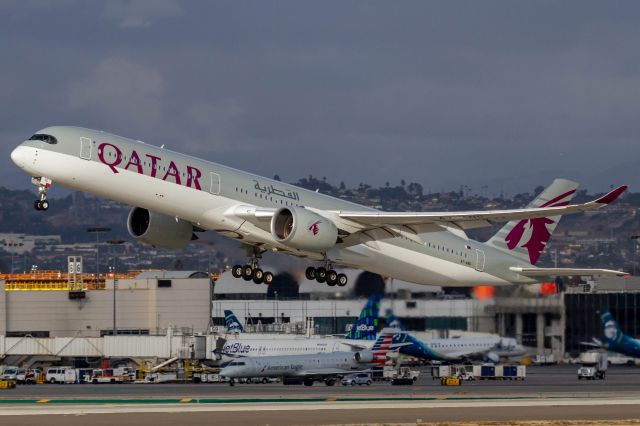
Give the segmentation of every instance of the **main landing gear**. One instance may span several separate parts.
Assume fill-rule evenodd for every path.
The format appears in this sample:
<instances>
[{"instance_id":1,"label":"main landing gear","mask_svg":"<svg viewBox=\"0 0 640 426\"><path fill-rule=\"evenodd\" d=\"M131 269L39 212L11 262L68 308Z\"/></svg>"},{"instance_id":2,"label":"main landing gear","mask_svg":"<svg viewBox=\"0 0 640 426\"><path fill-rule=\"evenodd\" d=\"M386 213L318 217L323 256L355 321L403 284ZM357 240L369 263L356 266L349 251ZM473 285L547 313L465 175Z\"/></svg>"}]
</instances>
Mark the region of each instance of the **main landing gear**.
<instances>
[{"instance_id":1,"label":"main landing gear","mask_svg":"<svg viewBox=\"0 0 640 426\"><path fill-rule=\"evenodd\" d=\"M320 283L326 282L329 286L335 286L344 287L348 283L348 279L345 274L339 273L332 269L328 263L325 267L308 267L305 272L305 275L308 280L315 280Z\"/></svg>"},{"instance_id":2,"label":"main landing gear","mask_svg":"<svg viewBox=\"0 0 640 426\"><path fill-rule=\"evenodd\" d=\"M233 276L236 278L242 278L246 281L252 281L256 284L260 284L264 283L268 285L272 283L274 279L274 273L260 269L258 259L261 258L261 250L255 247L249 263L243 266L241 265L237 265L233 266L231 271Z\"/></svg>"},{"instance_id":3,"label":"main landing gear","mask_svg":"<svg viewBox=\"0 0 640 426\"><path fill-rule=\"evenodd\" d=\"M38 187L38 191L39 195L37 200L34 201L34 208L39 211L45 211L49 209L49 204L46 193L47 189L51 187L52 183L52 180L44 177L34 178L36 177L32 178L32 183Z\"/></svg>"}]
</instances>

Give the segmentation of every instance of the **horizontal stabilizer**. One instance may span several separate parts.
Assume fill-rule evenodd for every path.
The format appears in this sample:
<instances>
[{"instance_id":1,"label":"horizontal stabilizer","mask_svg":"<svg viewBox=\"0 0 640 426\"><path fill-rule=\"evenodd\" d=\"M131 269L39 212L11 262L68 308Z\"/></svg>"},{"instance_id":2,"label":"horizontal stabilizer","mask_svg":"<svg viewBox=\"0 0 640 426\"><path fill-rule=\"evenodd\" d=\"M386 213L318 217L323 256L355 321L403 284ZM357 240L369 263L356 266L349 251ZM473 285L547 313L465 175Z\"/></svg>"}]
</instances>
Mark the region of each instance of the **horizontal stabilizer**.
<instances>
[{"instance_id":1,"label":"horizontal stabilizer","mask_svg":"<svg viewBox=\"0 0 640 426\"><path fill-rule=\"evenodd\" d=\"M556 276L625 276L629 273L620 271L605 269L575 268L546 268L524 267L509 267L510 270L524 276L531 277Z\"/></svg>"}]
</instances>

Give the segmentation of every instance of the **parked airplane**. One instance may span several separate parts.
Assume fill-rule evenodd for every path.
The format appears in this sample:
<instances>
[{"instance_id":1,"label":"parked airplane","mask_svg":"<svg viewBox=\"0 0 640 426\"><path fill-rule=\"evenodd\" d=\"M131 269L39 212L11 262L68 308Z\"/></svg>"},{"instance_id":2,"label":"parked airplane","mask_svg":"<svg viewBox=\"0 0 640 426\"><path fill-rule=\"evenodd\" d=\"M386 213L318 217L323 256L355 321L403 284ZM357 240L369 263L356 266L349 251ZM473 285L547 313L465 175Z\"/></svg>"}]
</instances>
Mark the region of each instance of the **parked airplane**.
<instances>
[{"instance_id":1,"label":"parked airplane","mask_svg":"<svg viewBox=\"0 0 640 426\"><path fill-rule=\"evenodd\" d=\"M599 269L562 268L538 268L534 266L562 215L600 209L618 198L627 188L622 186L593 201L582 204L570 205L578 184L558 178L525 209L456 212L384 212L273 180L103 132L83 128L58 126L42 129L12 151L11 157L14 163L31 176L40 194L33 207L46 211L49 206L47 194L53 182L134 206L128 217L128 228L131 235L142 242L165 248L182 248L195 238L194 232L213 230L252 246L254 254L245 266L237 265L232 268L233 275L249 281L271 283L274 275L259 268L261 254L269 250L299 256L321 265L306 269L307 278L334 285L346 285L348 277L335 271L332 265L344 265L419 284L451 286L524 284L550 280L563 275L621 275L618 271ZM486 244L469 239L464 230L489 226L498 222L509 222Z\"/></svg>"},{"instance_id":2,"label":"parked airplane","mask_svg":"<svg viewBox=\"0 0 640 426\"><path fill-rule=\"evenodd\" d=\"M317 338L293 337L282 338L282 336L266 338L262 336L255 338L242 334L235 338L226 339L214 352L217 358L224 356L229 356L233 357L290 355L324 353L340 351L348 351L368 349L372 346L378 333L380 296L374 295L369 298L358 318L349 331L344 337L329 337ZM229 319L228 312L235 318L232 311L225 311L225 317ZM227 325L231 322L227 319Z\"/></svg>"},{"instance_id":3,"label":"parked airplane","mask_svg":"<svg viewBox=\"0 0 640 426\"><path fill-rule=\"evenodd\" d=\"M407 332L396 334L393 339L393 344L405 344L399 347L399 353L423 359L439 361L452 361L477 358L481 358L493 362L497 362L502 358L521 356L525 354L525 350L523 346L517 343L516 339L496 336L470 337L461 337L441 339L427 339L421 340ZM387 313L387 325L401 331L405 330L400 320L391 313Z\"/></svg>"},{"instance_id":4,"label":"parked airplane","mask_svg":"<svg viewBox=\"0 0 640 426\"><path fill-rule=\"evenodd\" d=\"M640 358L640 340L632 338L624 333L620 328L610 312L607 310L602 310L599 314L603 326L604 338L604 347L608 350L616 352L631 357Z\"/></svg>"},{"instance_id":5,"label":"parked airplane","mask_svg":"<svg viewBox=\"0 0 640 426\"><path fill-rule=\"evenodd\" d=\"M335 384L336 379L345 375L366 370L371 366L384 367L388 353L391 349L393 335L397 330L387 328L383 329L371 349L356 352L340 351L315 354L270 356L260 357L248 357L235 360L231 362L220 371L220 376L230 378L232 384L235 379L241 378L264 377L281 377L285 379L299 379L307 386L311 386L316 381L324 381L326 385L331 386Z\"/></svg>"},{"instance_id":6,"label":"parked airplane","mask_svg":"<svg viewBox=\"0 0 640 426\"><path fill-rule=\"evenodd\" d=\"M226 325L228 334L238 334L244 332L244 328L234 313L230 310L224 310L225 320Z\"/></svg>"}]
</instances>

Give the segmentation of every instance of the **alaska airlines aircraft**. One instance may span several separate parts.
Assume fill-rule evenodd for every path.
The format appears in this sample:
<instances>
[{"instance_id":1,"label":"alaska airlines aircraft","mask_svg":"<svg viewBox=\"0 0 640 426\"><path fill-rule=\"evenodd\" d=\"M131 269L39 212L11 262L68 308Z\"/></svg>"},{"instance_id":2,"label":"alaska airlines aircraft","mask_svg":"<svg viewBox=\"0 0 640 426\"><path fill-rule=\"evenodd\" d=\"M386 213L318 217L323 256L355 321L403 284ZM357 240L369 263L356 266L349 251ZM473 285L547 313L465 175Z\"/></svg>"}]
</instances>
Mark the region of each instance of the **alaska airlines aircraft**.
<instances>
[{"instance_id":1,"label":"alaska airlines aircraft","mask_svg":"<svg viewBox=\"0 0 640 426\"><path fill-rule=\"evenodd\" d=\"M368 299L359 317L345 336L341 338L333 337L318 338L292 337L287 334L285 339L281 336L266 338L262 335L256 338L240 333L237 338L230 338L224 341L214 352L217 358L224 356L237 357L260 356L295 355L305 354L326 353L341 351L365 350L370 348L376 339L379 322L379 308L381 296L375 295ZM235 322L242 327L232 311L225 311L225 318L236 318ZM227 327L234 320L227 320Z\"/></svg>"},{"instance_id":2,"label":"alaska airlines aircraft","mask_svg":"<svg viewBox=\"0 0 640 426\"><path fill-rule=\"evenodd\" d=\"M498 362L501 357L512 357L524 355L525 351L523 346L518 344L515 339L496 336L476 337L465 337L441 339L426 339L422 341L407 332L394 335L393 344L405 344L398 347L400 353L418 358L439 361L452 361L476 358L480 357L492 362ZM405 331L399 319L392 314L387 314L387 322L390 327Z\"/></svg>"},{"instance_id":3,"label":"alaska airlines aircraft","mask_svg":"<svg viewBox=\"0 0 640 426\"><path fill-rule=\"evenodd\" d=\"M227 334L238 334L244 332L244 328L234 313L230 310L224 310L225 320L226 325L227 329Z\"/></svg>"},{"instance_id":4,"label":"alaska airlines aircraft","mask_svg":"<svg viewBox=\"0 0 640 426\"><path fill-rule=\"evenodd\" d=\"M311 386L316 381L324 381L326 385L331 386L335 384L336 378L356 372L360 372L372 366L384 367L388 353L392 348L392 336L398 330L390 329L383 329L371 349L354 352L339 351L327 353L299 355L291 355L256 357L247 357L232 361L220 371L220 376L230 378L232 385L234 379L240 378L263 377L269 377L296 378L302 380L306 386Z\"/></svg>"},{"instance_id":5,"label":"alaska airlines aircraft","mask_svg":"<svg viewBox=\"0 0 640 426\"><path fill-rule=\"evenodd\" d=\"M640 340L628 336L622 331L613 317L607 309L600 312L600 317L603 327L605 348L612 351L631 357L640 358Z\"/></svg>"},{"instance_id":6,"label":"alaska airlines aircraft","mask_svg":"<svg viewBox=\"0 0 640 426\"><path fill-rule=\"evenodd\" d=\"M259 268L259 258L268 250L298 256L321 265L307 267L306 278L333 285L346 285L348 277L335 271L332 265L344 265L419 284L450 286L525 284L549 280L566 275L621 275L618 271L601 269L539 268L534 266L562 215L598 209L612 202L627 189L622 186L596 200L584 204L570 205L578 184L558 178L525 209L455 212L383 212L333 197L174 152L138 141L84 128L58 126L40 130L13 150L11 157L15 164L32 177L32 181L38 188L39 196L33 206L39 210L48 210L47 194L54 182L75 190L83 191L134 206L128 217L128 231L141 242L164 248L182 248L195 238L194 232L212 230L252 246L254 254L246 265L237 265L232 268L233 275L249 281L271 283L274 275ZM489 226L498 222L509 222L485 244L469 239L464 230Z\"/></svg>"}]
</instances>

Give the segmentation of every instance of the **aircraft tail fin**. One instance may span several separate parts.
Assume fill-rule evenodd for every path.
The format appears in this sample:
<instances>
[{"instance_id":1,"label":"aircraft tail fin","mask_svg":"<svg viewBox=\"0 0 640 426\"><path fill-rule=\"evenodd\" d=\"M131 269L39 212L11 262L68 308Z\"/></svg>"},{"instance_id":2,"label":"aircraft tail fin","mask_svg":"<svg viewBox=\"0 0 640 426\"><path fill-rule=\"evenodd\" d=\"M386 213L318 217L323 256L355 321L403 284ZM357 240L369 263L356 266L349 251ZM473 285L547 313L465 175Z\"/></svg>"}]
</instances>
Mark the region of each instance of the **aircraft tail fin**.
<instances>
[{"instance_id":1,"label":"aircraft tail fin","mask_svg":"<svg viewBox=\"0 0 640 426\"><path fill-rule=\"evenodd\" d=\"M405 331L405 329L401 321L395 316L391 310L387 310L386 313L386 322L388 327L391 327L397 329L401 331Z\"/></svg>"},{"instance_id":2,"label":"aircraft tail fin","mask_svg":"<svg viewBox=\"0 0 640 426\"><path fill-rule=\"evenodd\" d=\"M225 321L227 329L227 333L231 334L235 334L242 333L244 330L242 325L234 313L230 310L224 310Z\"/></svg>"},{"instance_id":3,"label":"aircraft tail fin","mask_svg":"<svg viewBox=\"0 0 640 426\"><path fill-rule=\"evenodd\" d=\"M610 347L616 345L622 341L624 337L624 333L620 328L618 324L612 315L608 310L603 310L599 312L601 322L603 327L604 340L605 346Z\"/></svg>"},{"instance_id":4,"label":"aircraft tail fin","mask_svg":"<svg viewBox=\"0 0 640 426\"><path fill-rule=\"evenodd\" d=\"M509 222L494 235L487 243L488 244L528 262L532 265L535 265L560 220L561 216L516 220ZM527 207L556 207L569 205L578 187L578 183L565 179L555 179L552 184L540 193Z\"/></svg>"},{"instance_id":5,"label":"aircraft tail fin","mask_svg":"<svg viewBox=\"0 0 640 426\"><path fill-rule=\"evenodd\" d=\"M388 358L388 354L392 349L392 343L394 335L400 331L393 328L384 328L379 335L376 340L371 350L373 354L373 365L377 367L384 367Z\"/></svg>"},{"instance_id":6,"label":"aircraft tail fin","mask_svg":"<svg viewBox=\"0 0 640 426\"><path fill-rule=\"evenodd\" d=\"M363 340L375 340L378 331L379 323L379 311L381 295L373 295L368 300L361 312L359 317L345 336L346 339Z\"/></svg>"}]
</instances>

